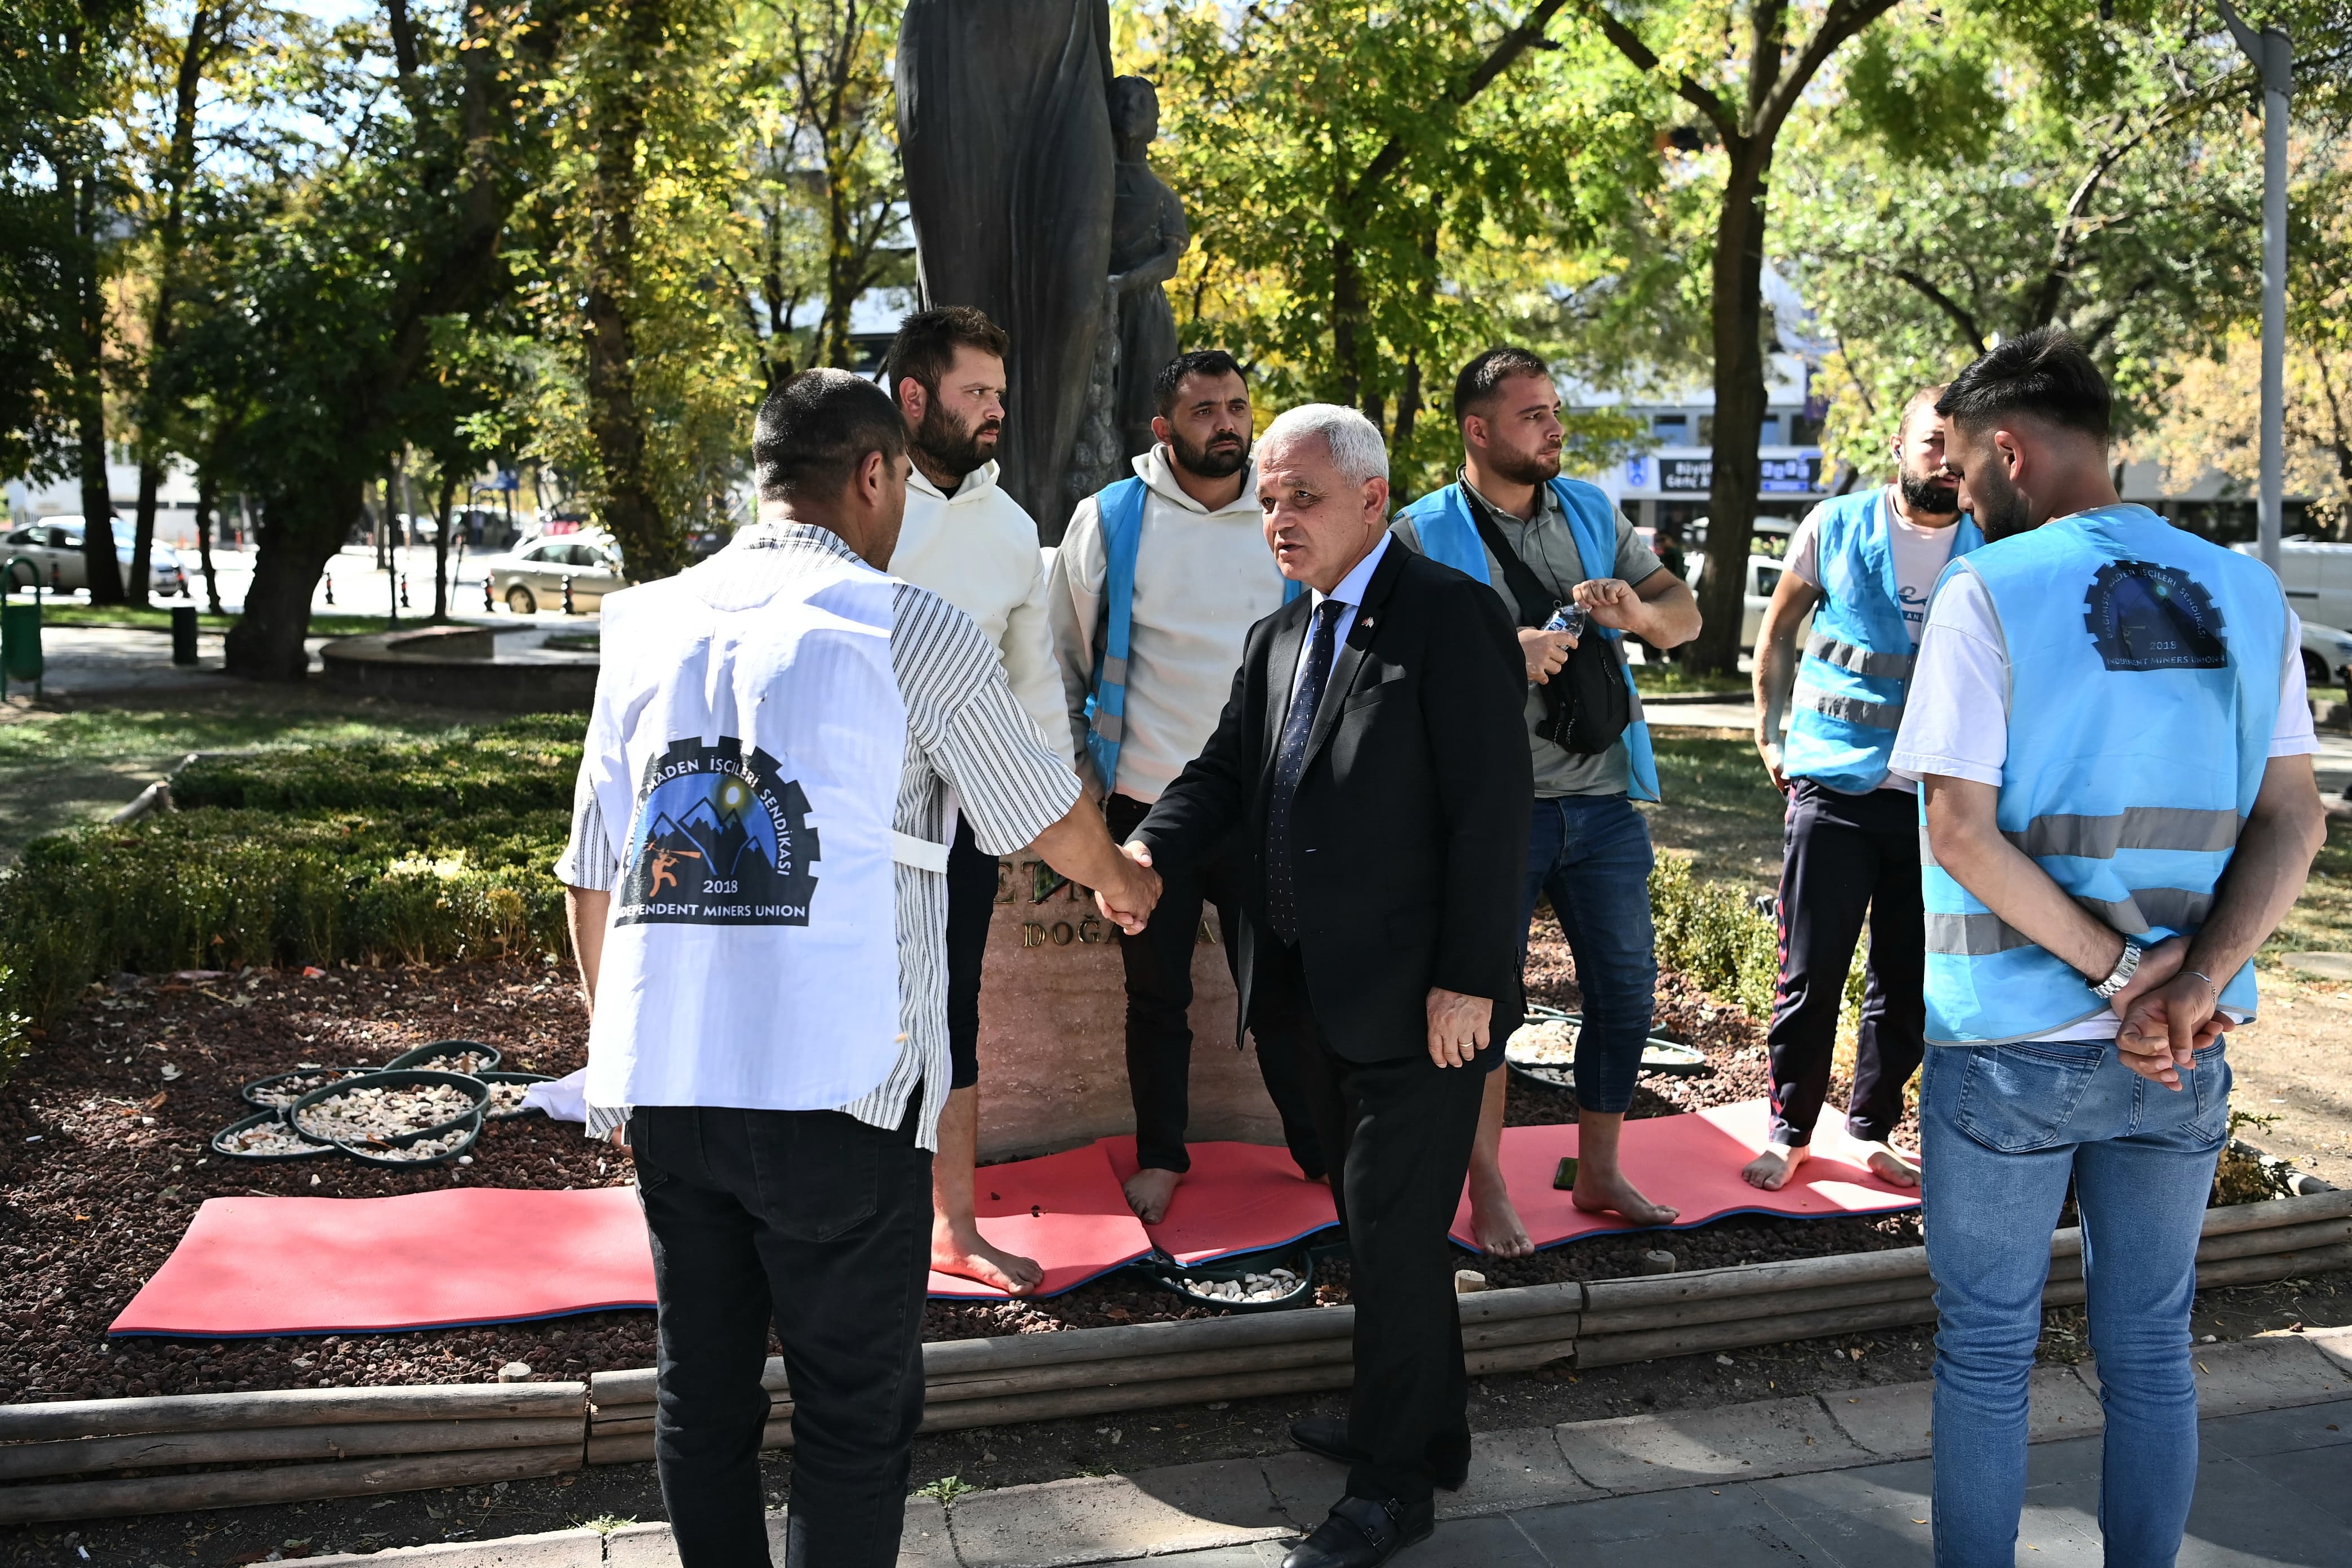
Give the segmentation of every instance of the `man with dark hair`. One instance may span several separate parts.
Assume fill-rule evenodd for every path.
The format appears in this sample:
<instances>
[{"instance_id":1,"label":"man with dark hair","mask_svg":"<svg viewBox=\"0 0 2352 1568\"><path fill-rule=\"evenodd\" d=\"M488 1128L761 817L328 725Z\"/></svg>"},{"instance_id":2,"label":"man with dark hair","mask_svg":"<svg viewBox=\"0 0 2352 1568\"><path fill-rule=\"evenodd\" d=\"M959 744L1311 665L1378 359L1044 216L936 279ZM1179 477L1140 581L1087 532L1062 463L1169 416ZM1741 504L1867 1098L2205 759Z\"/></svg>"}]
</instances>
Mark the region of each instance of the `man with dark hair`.
<instances>
[{"instance_id":1,"label":"man with dark hair","mask_svg":"<svg viewBox=\"0 0 2352 1568\"><path fill-rule=\"evenodd\" d=\"M993 649L968 618L938 596L886 576L903 512L907 464L888 399L846 371L807 371L769 394L759 421L760 519L705 563L604 601L604 660L584 746L571 840L558 864L592 1022L586 1093L591 1130L632 1146L655 1260L660 1352L655 1459L684 1568L731 1568L770 1562L758 1459L771 1404L760 1383L772 1323L791 1377L795 1460L786 1561L829 1568L884 1568L898 1560L911 1443L923 1412L920 1330L929 1247L930 1151L949 1090L942 948L950 789L982 843L1004 851L1030 843L1061 873L1098 889L1107 919L1139 931L1157 883L1115 849L1066 767L1015 701Z\"/></svg>"},{"instance_id":2,"label":"man with dark hair","mask_svg":"<svg viewBox=\"0 0 2352 1568\"><path fill-rule=\"evenodd\" d=\"M1047 625L1045 572L1034 521L1000 484L994 457L1004 423L1006 334L979 310L952 305L917 312L904 320L885 360L885 374L906 427L913 461L904 527L893 563L898 576L944 597L973 620L999 651L1006 677L1024 709L1058 751L1065 718ZM1034 1289L1044 1276L1034 1260L996 1248L980 1235L974 1211L973 1172L977 1158L979 1004L986 942L999 887L998 857L980 849L967 827L959 822L949 863L948 1012L954 1086L940 1136L933 1268L1021 1295Z\"/></svg>"},{"instance_id":3,"label":"man with dark hair","mask_svg":"<svg viewBox=\"0 0 2352 1568\"><path fill-rule=\"evenodd\" d=\"M1523 348L1496 347L1473 359L1457 376L1454 400L1465 455L1457 480L1400 513L1394 531L1408 547L1486 583L1516 622L1528 684L1521 717L1534 764L1535 796L1521 914L1521 953L1538 898L1548 896L1574 956L1583 1011L1574 1062L1580 1131L1574 1205L1649 1226L1671 1222L1678 1212L1650 1201L1623 1173L1618 1145L1652 1021L1656 972L1647 882L1654 857L1645 824L1629 800L1659 798L1649 735L1618 641L1630 634L1662 650L1690 640L1700 626L1690 587L1666 572L1601 489L1560 475L1560 402L1547 363ZM1469 1182L1475 1233L1486 1252L1519 1257L1533 1249L1503 1183L1499 1157L1505 1094L1499 1049L1483 1064L1489 1077ZM1562 620L1578 620L1583 630L1553 628Z\"/></svg>"},{"instance_id":4,"label":"man with dark hair","mask_svg":"<svg viewBox=\"0 0 2352 1568\"><path fill-rule=\"evenodd\" d=\"M1069 726L1082 779L1101 801L1112 837L1124 839L1210 737L1226 699L1249 627L1295 596L1266 552L1255 494L1250 395L1241 366L1223 350L1197 350L1174 358L1157 374L1153 450L1132 460L1136 475L1080 503L1055 558L1049 602ZM1126 1050L1140 1169L1127 1182L1128 1201L1146 1224L1160 1221L1186 1170L1192 966L1203 902L1214 906L1228 967L1234 965L1243 845L1234 842L1173 871L1147 931L1121 943L1127 987ZM1286 1014L1255 1028L1259 1066L1295 1161L1310 1178L1328 1174L1297 1078L1295 1028Z\"/></svg>"},{"instance_id":5,"label":"man with dark hair","mask_svg":"<svg viewBox=\"0 0 2352 1568\"><path fill-rule=\"evenodd\" d=\"M1921 780L1926 833L1927 1059L1919 1100L1925 1229L1938 1318L1933 1421L1935 1557L1952 1566L2012 1563L2027 1468L2027 1401L2053 1228L2072 1188L2106 1428L2099 1519L2109 1563L2173 1563L2200 1475L2190 1319L2201 1223L2230 1118L2224 1030L2252 1018L2257 1002L2252 956L2296 898L2325 833L2294 616L2270 571L2117 499L2108 461L2109 397L2102 376L2069 335L2042 329L2006 342L1966 368L1937 402L1959 500L1991 542L1948 566L1931 603L1890 768Z\"/></svg>"},{"instance_id":6,"label":"man with dark hair","mask_svg":"<svg viewBox=\"0 0 2352 1568\"><path fill-rule=\"evenodd\" d=\"M1827 1089L1845 982L1867 910L1872 941L1847 1128L1875 1175L1899 1185L1916 1185L1916 1164L1889 1142L1906 1110L1905 1087L1923 1057L1922 933L1915 782L1886 772L1929 595L1947 563L1984 542L1972 521L1959 511L1955 483L1945 466L1946 426L1934 408L1941 385L1916 391L1903 409L1893 447L1895 481L1824 501L1797 529L1785 557L1786 569L1762 619L1756 653L1757 745L1771 781L1788 797L1779 907L1780 975L1769 1039L1772 1065L1771 1116L1766 1149L1743 1167L1743 1179L1765 1191L1783 1188L1805 1158ZM1799 667L1794 637L1808 614L1816 617Z\"/></svg>"}]
</instances>

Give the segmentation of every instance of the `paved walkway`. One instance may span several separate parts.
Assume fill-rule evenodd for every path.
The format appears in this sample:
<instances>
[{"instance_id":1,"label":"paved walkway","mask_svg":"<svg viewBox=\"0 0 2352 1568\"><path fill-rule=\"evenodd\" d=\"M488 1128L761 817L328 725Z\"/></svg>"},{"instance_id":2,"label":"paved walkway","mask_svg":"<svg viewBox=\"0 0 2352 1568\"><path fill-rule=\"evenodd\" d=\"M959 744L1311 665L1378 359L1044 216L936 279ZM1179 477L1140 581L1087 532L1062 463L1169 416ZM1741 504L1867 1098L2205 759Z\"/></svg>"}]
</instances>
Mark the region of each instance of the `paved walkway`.
<instances>
[{"instance_id":1,"label":"paved walkway","mask_svg":"<svg viewBox=\"0 0 2352 1568\"><path fill-rule=\"evenodd\" d=\"M1597 1550L1635 1547L1640 1568L1904 1567L1930 1564L1928 1384L1908 1384L1858 1392L1480 1435L1469 1484L1441 1500L1436 1535L1396 1559L1405 1568L1588 1568ZM1171 1568L1275 1568L1298 1533L1319 1521L1340 1489L1341 1468L1297 1452L969 1493L951 1501L911 1499L900 1568L1035 1568L1150 1563ZM2206 1346L2198 1351L2202 1462L2181 1568L2345 1568L2352 1554L2352 1328ZM2029 1491L2018 1556L2039 1568L2091 1568L2102 1560L2096 1521L2101 1418L2095 1371L2088 1366L2035 1373ZM414 1568L677 1568L668 1526L657 1523L318 1559L323 1564L400 1563ZM779 1563L782 1514L771 1516Z\"/></svg>"}]
</instances>

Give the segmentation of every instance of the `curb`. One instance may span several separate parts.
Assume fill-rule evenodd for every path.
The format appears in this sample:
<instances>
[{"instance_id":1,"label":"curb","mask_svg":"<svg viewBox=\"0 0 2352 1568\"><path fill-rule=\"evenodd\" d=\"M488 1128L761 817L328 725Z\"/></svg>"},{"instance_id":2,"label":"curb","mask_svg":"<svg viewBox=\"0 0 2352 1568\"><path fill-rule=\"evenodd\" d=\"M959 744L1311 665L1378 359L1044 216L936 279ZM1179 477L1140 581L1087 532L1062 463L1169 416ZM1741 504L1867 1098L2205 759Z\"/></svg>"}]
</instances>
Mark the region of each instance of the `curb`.
<instances>
[{"instance_id":1,"label":"curb","mask_svg":"<svg viewBox=\"0 0 2352 1568\"><path fill-rule=\"evenodd\" d=\"M1439 1494L1440 1521L1483 1517L1522 1509L1917 1459L1929 1454L1932 1384L1921 1382L1859 1391L1478 1434L1469 1479L1457 1494ZM946 1506L926 1496L909 1498L899 1568L1066 1568L1294 1538L1319 1521L1345 1478L1341 1466L1297 1451L1258 1458L1221 1460L972 1492ZM2352 1326L2304 1332L2275 1331L2194 1352L2200 1420L2352 1398ZM677 1568L668 1525L627 1525L604 1535L583 1530L311 1559L328 1565L416 1564L420 1568ZM2039 1444L2095 1435L2104 1426L2095 1367L2038 1367L2032 1377L2029 1440ZM772 1550L782 1552L784 1513L769 1514Z\"/></svg>"}]
</instances>

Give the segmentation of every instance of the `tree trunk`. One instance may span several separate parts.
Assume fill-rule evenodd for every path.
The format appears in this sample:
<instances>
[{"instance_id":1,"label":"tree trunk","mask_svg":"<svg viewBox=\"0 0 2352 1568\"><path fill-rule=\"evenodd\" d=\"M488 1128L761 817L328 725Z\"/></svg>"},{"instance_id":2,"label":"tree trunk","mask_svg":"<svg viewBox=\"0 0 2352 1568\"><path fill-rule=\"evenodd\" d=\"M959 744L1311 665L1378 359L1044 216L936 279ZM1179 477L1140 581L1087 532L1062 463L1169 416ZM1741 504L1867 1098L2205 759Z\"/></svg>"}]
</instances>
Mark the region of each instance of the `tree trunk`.
<instances>
[{"instance_id":1,"label":"tree trunk","mask_svg":"<svg viewBox=\"0 0 2352 1568\"><path fill-rule=\"evenodd\" d=\"M242 615L226 637L226 663L228 672L255 679L299 682L308 675L307 639L312 595L320 576L362 508L362 480L329 477L310 488L272 497L264 502L260 548Z\"/></svg>"},{"instance_id":2,"label":"tree trunk","mask_svg":"<svg viewBox=\"0 0 2352 1568\"><path fill-rule=\"evenodd\" d=\"M1408 355L1404 367L1391 444L1392 461L1402 461L1409 449L1418 416L1423 407L1423 376L1416 352Z\"/></svg>"},{"instance_id":3,"label":"tree trunk","mask_svg":"<svg viewBox=\"0 0 2352 1568\"><path fill-rule=\"evenodd\" d=\"M435 542L436 572L435 600L433 618L436 623L447 621L449 592L448 567L452 500L457 480L455 472L445 472L441 483L436 511L436 530Z\"/></svg>"},{"instance_id":4,"label":"tree trunk","mask_svg":"<svg viewBox=\"0 0 2352 1568\"><path fill-rule=\"evenodd\" d=\"M162 466L160 458L150 454L139 463L139 484L134 513L134 538L128 581L124 584L126 601L132 605L145 607L150 602L153 537Z\"/></svg>"},{"instance_id":5,"label":"tree trunk","mask_svg":"<svg viewBox=\"0 0 2352 1568\"><path fill-rule=\"evenodd\" d=\"M1719 214L1712 270L1712 308L1715 407L1706 561L1698 593L1703 628L1683 655L1691 674L1727 675L1736 672L1741 642L1747 569L1760 478L1759 442L1767 404L1760 284L1769 150L1748 165L1735 163Z\"/></svg>"},{"instance_id":6,"label":"tree trunk","mask_svg":"<svg viewBox=\"0 0 2352 1568\"><path fill-rule=\"evenodd\" d=\"M79 473L84 531L85 574L89 601L94 606L123 604L123 585L112 534L112 508L107 468L103 361L106 316L99 276L97 195L95 174L86 169L75 176L74 205L77 237L73 264L77 267L78 321L72 343Z\"/></svg>"},{"instance_id":7,"label":"tree trunk","mask_svg":"<svg viewBox=\"0 0 2352 1568\"><path fill-rule=\"evenodd\" d=\"M1329 247L1332 271L1331 295L1334 359L1341 403L1355 405L1362 395L1363 379L1360 357L1364 344L1360 334L1366 313L1361 276L1351 242L1336 234Z\"/></svg>"},{"instance_id":8,"label":"tree trunk","mask_svg":"<svg viewBox=\"0 0 2352 1568\"><path fill-rule=\"evenodd\" d=\"M217 477L214 465L207 463L199 474L194 519L201 570L207 591L208 613L216 616L222 614L213 552L214 511L217 492Z\"/></svg>"},{"instance_id":9,"label":"tree trunk","mask_svg":"<svg viewBox=\"0 0 2352 1568\"><path fill-rule=\"evenodd\" d=\"M666 0L626 0L618 14L616 53L604 88L592 104L598 153L588 193L590 225L586 310L589 331L587 381L590 429L604 469L603 522L620 544L629 578L639 581L672 574L683 564L646 471L645 428L635 395L633 326L628 313L634 302L635 218L642 193L637 161L646 126L649 75L667 32Z\"/></svg>"}]
</instances>

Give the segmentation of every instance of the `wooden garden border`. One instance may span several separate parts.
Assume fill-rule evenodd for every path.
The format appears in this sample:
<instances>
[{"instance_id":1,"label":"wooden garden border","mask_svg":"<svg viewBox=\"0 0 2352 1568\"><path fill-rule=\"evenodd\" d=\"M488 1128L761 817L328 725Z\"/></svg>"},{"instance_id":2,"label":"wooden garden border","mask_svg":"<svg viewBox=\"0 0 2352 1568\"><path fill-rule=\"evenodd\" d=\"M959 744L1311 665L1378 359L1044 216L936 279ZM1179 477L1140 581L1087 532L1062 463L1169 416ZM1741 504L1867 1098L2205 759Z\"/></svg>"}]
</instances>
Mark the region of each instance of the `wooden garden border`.
<instances>
[{"instance_id":1,"label":"wooden garden border","mask_svg":"<svg viewBox=\"0 0 2352 1568\"><path fill-rule=\"evenodd\" d=\"M652 1458L655 1373L647 1369L596 1373L588 1382L304 1390L0 1405L0 1523L196 1510L493 1482ZM1559 1362L1586 1368L1933 1321L1935 1315L1923 1247L1637 1278L1485 1291L1461 1298L1465 1345L1472 1375L1523 1371ZM927 1432L1344 1387L1351 1379L1352 1307L1337 1307L926 1344ZM2328 1192L2207 1211L2198 1258L2199 1287L2263 1281L2352 1267L2352 1192ZM2082 1300L2079 1231L2055 1234L2046 1307ZM790 1446L790 1392L780 1361L769 1362L765 1382L773 1402L765 1445Z\"/></svg>"}]
</instances>

